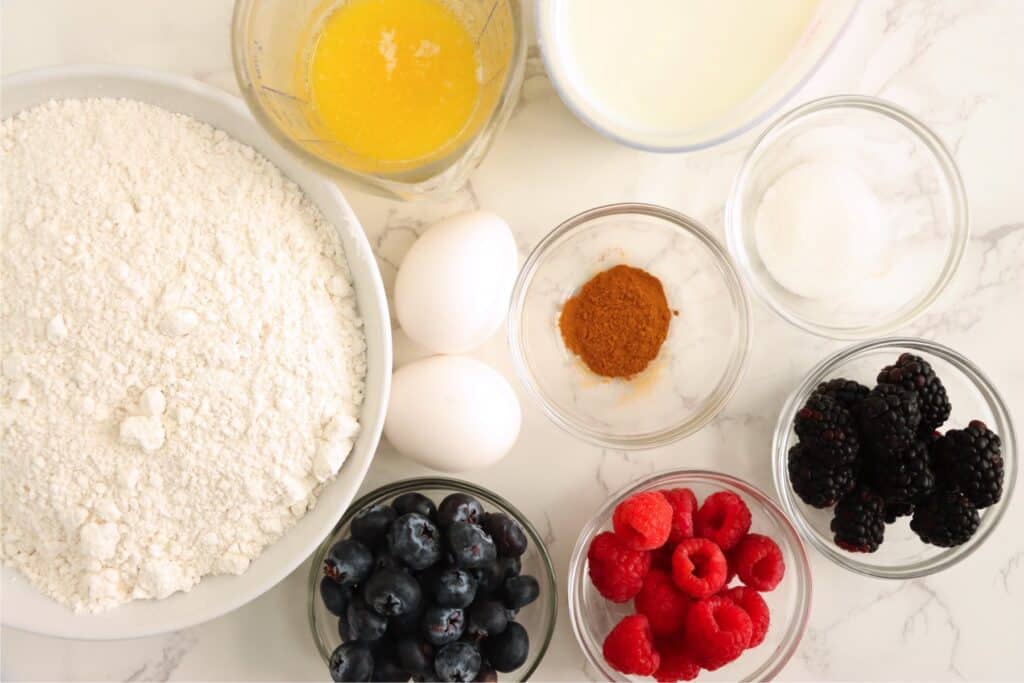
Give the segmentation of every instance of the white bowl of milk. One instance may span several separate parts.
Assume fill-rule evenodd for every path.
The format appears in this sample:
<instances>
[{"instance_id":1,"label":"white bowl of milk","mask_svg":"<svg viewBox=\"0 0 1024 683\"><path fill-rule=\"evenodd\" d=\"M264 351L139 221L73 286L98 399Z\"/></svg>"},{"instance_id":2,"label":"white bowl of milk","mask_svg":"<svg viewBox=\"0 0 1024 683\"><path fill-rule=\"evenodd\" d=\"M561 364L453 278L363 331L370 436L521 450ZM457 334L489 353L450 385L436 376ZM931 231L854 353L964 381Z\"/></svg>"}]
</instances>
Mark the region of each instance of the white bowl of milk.
<instances>
[{"instance_id":1,"label":"white bowl of milk","mask_svg":"<svg viewBox=\"0 0 1024 683\"><path fill-rule=\"evenodd\" d=\"M639 149L661 152L685 152L711 146L743 132L773 113L810 77L846 28L860 0L589 0L537 0L537 31L548 74L566 105L585 123L609 138Z\"/></svg>"}]
</instances>

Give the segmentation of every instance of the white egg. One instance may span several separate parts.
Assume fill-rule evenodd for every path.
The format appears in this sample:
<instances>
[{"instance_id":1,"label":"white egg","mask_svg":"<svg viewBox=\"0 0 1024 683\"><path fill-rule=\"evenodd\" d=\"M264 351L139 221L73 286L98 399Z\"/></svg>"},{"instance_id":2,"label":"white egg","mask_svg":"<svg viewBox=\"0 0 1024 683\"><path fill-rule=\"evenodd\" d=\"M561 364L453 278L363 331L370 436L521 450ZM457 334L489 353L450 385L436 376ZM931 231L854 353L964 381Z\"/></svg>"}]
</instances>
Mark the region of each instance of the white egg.
<instances>
[{"instance_id":1,"label":"white egg","mask_svg":"<svg viewBox=\"0 0 1024 683\"><path fill-rule=\"evenodd\" d=\"M518 255L514 239L507 223L497 215L481 210L450 216L429 228L409 250L398 271L394 295L395 310L400 326L414 342L436 353L463 353L477 348L495 332L504 320L517 271Z\"/></svg>"},{"instance_id":2,"label":"white egg","mask_svg":"<svg viewBox=\"0 0 1024 683\"><path fill-rule=\"evenodd\" d=\"M517 396L503 376L482 362L464 356L435 356L408 364L394 373L388 410L384 428L386 437L399 452L429 467L444 471L461 471L486 467L500 460L515 444L521 425L521 411Z\"/></svg>"}]
</instances>

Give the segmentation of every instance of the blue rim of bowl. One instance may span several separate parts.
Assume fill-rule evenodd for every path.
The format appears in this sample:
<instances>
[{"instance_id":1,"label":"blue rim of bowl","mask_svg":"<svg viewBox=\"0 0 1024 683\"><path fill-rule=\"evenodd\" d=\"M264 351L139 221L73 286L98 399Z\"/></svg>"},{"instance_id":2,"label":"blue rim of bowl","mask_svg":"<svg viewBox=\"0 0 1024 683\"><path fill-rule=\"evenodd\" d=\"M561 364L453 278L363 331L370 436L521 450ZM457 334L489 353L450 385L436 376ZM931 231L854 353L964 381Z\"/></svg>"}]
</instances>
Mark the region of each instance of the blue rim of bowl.
<instances>
[{"instance_id":1,"label":"blue rim of bowl","mask_svg":"<svg viewBox=\"0 0 1024 683\"><path fill-rule=\"evenodd\" d=\"M777 494L785 511L806 541L835 564L861 575L892 580L902 580L929 576L949 568L973 554L996 529L1010 504L1016 481L1016 439L1013 424L1003 399L987 376L965 356L937 342L911 337L888 337L849 346L826 357L812 368L786 400L777 420L772 447L772 473ZM886 348L897 348L929 353L951 364L967 377L984 398L996 419L1003 448L1005 472L1003 494L1000 502L983 512L983 521L991 515L991 521L966 544L948 549L931 560L902 567L875 567L857 561L853 554L846 553L830 542L822 540L809 524L789 484L786 465L788 456L786 447L793 417L803 401L837 364L859 356L863 353Z\"/></svg>"},{"instance_id":2,"label":"blue rim of bowl","mask_svg":"<svg viewBox=\"0 0 1024 683\"><path fill-rule=\"evenodd\" d=\"M845 341L857 341L886 334L909 323L927 310L952 281L962 260L970 235L970 224L965 188L958 166L942 140L922 121L901 107L875 97L855 95L835 95L812 100L789 111L770 124L750 148L733 182L725 207L725 234L728 250L742 273L744 279L761 301L777 315L796 327L818 336ZM833 109L859 109L886 117L904 127L927 147L940 167L950 196L953 234L946 261L931 288L911 311L901 316L877 325L848 328L839 328L815 324L797 316L778 304L762 284L761 279L751 274L750 257L743 245L742 233L744 221L741 196L750 181L753 161L774 143L778 133L806 116Z\"/></svg>"},{"instance_id":3,"label":"blue rim of bowl","mask_svg":"<svg viewBox=\"0 0 1024 683\"><path fill-rule=\"evenodd\" d=\"M541 25L543 4L559 0L538 0L535 9L534 27L545 70L551 83L564 105L572 112L574 116L600 135L620 144L643 151L657 153L684 153L702 150L721 144L741 135L759 125L778 112L818 71L848 30L863 1L854 0L847 16L832 40L806 74L795 82L774 104L741 125L707 140L697 143L685 145L655 145L642 143L612 131L585 114L574 98L570 96L567 85L553 75L559 72L555 67L553 58L545 47L544 36Z\"/></svg>"},{"instance_id":4,"label":"blue rim of bowl","mask_svg":"<svg viewBox=\"0 0 1024 683\"><path fill-rule=\"evenodd\" d=\"M702 224L686 215L665 207L643 203L618 203L594 207L568 218L543 237L527 257L517 276L510 299L507 329L507 339L516 373L521 383L548 418L567 433L597 446L626 450L641 450L667 445L696 433L714 419L726 406L735 394L748 364L752 338L751 307L743 282L728 252ZM698 239L712 254L717 261L737 312L739 330L737 348L714 390L704 401L704 405L688 420L654 432L624 437L610 435L585 427L564 413L554 402L549 400L535 379L523 348L521 320L526 296L537 269L549 252L566 234L586 226L593 220L609 216L631 214L653 217L670 224L673 228Z\"/></svg>"},{"instance_id":5,"label":"blue rim of bowl","mask_svg":"<svg viewBox=\"0 0 1024 683\"><path fill-rule=\"evenodd\" d=\"M522 681L526 681L536 672L550 646L556 628L559 598L557 577L551 557L542 536L526 515L499 494L468 481L446 477L417 477L395 481L376 488L361 496L350 505L328 535L314 551L309 573L306 604L308 622L314 643L325 665L329 662L330 654L319 636L315 608L319 595L319 583L322 573L321 566L328 550L336 542L335 538L360 510L379 500L425 489L442 489L471 494L510 514L525 530L530 541L538 551L544 569L546 581L545 587L551 591L545 632L540 649L536 651L532 665L523 675Z\"/></svg>"},{"instance_id":6,"label":"blue rim of bowl","mask_svg":"<svg viewBox=\"0 0 1024 683\"><path fill-rule=\"evenodd\" d=\"M753 498L770 510L773 517L788 537L787 547L791 547L800 567L799 575L804 577L799 599L798 618L789 624L785 639L790 641L787 651L776 661L768 661L743 681L770 681L781 672L796 652L808 625L813 594L813 576L803 538L789 517L768 494L756 486L731 475L708 470L684 469L668 469L652 473L613 492L599 509L591 515L581 530L570 558L567 582L569 616L574 635L588 662L598 670L608 682L620 680L606 664L600 652L593 652L585 634L581 632L581 621L586 619L579 601L581 596L575 588L584 579L581 575L590 541L598 533L603 525L596 524L597 520L608 517L616 505L629 496L647 490L659 480L678 478L704 483L730 486Z\"/></svg>"}]
</instances>

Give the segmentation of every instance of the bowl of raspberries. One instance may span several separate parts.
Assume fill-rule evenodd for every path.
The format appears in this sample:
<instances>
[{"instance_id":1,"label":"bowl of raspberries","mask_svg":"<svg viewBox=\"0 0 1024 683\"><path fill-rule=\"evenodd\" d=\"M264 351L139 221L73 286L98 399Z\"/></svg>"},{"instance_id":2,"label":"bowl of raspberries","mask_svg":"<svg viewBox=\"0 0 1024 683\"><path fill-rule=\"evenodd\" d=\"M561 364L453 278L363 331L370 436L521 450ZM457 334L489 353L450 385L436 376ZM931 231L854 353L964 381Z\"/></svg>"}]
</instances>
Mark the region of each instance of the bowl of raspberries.
<instances>
[{"instance_id":1,"label":"bowl of raspberries","mask_svg":"<svg viewBox=\"0 0 1024 683\"><path fill-rule=\"evenodd\" d=\"M909 338L890 338L858 344L828 357L810 372L784 406L774 436L773 476L784 507L806 539L837 564L863 574L882 578L901 579L925 576L952 566L980 546L996 527L1011 496L1016 475L1015 438L1007 408L989 379L967 358L935 342Z\"/></svg>"},{"instance_id":2,"label":"bowl of raspberries","mask_svg":"<svg viewBox=\"0 0 1024 683\"><path fill-rule=\"evenodd\" d=\"M574 632L591 665L608 681L768 680L774 677L791 658L804 632L810 608L811 580L807 557L799 534L779 508L762 491L738 479L709 471L683 470L655 474L624 489L610 499L583 529L570 561L569 608Z\"/></svg>"},{"instance_id":3,"label":"bowl of raspberries","mask_svg":"<svg viewBox=\"0 0 1024 683\"><path fill-rule=\"evenodd\" d=\"M558 599L553 567L542 539L526 518L501 496L467 482L443 478L421 478L402 481L374 490L353 503L314 556L310 576L309 618L314 640L331 678L336 681L524 681L532 675L547 649L553 633Z\"/></svg>"}]
</instances>

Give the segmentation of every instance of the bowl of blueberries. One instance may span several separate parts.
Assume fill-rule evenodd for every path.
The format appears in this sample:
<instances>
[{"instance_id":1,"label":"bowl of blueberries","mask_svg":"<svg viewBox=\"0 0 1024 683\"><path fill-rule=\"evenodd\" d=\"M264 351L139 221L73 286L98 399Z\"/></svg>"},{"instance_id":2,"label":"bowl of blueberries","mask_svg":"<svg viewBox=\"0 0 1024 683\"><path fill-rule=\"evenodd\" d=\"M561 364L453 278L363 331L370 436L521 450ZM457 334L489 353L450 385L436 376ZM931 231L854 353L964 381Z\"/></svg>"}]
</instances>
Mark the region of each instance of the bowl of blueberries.
<instances>
[{"instance_id":1,"label":"bowl of blueberries","mask_svg":"<svg viewBox=\"0 0 1024 683\"><path fill-rule=\"evenodd\" d=\"M527 680L535 671L550 643L556 618L557 588L551 559L537 530L514 506L496 494L468 482L445 478L417 478L398 482L374 490L353 503L314 556L310 577L309 619L315 643L334 681L470 681Z\"/></svg>"}]
</instances>

